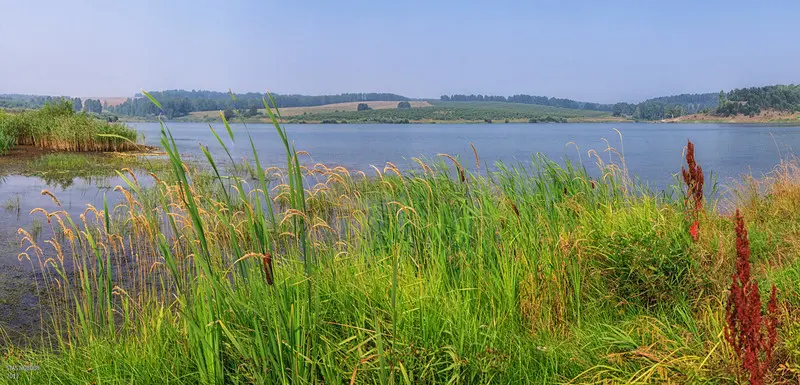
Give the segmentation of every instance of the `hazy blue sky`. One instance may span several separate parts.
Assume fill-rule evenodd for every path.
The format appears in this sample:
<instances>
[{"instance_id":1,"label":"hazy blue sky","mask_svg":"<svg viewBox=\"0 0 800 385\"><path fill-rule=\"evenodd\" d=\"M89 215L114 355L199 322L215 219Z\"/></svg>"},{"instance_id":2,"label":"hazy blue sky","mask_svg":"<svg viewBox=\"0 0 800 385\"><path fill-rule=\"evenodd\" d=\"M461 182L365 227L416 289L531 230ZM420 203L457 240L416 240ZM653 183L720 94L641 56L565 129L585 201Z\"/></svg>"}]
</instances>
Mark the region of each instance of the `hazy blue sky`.
<instances>
[{"instance_id":1,"label":"hazy blue sky","mask_svg":"<svg viewBox=\"0 0 800 385\"><path fill-rule=\"evenodd\" d=\"M412 1L408 0L376 1L184 1L0 0L0 93L24 93L81 96L129 96L141 89L154 90L178 88L313 94L351 92L393 92L413 97L438 97L441 93L534 94L601 102L634 101L649 97L688 92L703 92L747 86L798 82L800 75L800 3L796 1L554 1Z\"/></svg>"}]
</instances>

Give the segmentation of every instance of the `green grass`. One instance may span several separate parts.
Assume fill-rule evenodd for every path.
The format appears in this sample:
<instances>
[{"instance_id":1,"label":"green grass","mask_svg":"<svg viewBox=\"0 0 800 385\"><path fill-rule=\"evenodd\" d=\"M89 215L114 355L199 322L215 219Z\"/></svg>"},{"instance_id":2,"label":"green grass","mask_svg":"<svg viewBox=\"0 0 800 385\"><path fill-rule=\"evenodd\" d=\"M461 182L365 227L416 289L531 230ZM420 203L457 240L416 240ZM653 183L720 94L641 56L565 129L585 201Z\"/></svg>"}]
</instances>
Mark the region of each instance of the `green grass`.
<instances>
[{"instance_id":1,"label":"green grass","mask_svg":"<svg viewBox=\"0 0 800 385\"><path fill-rule=\"evenodd\" d=\"M497 102L462 102L440 101L429 101L433 106L443 108L460 108L479 109L501 111L516 113L544 115L548 115L562 117L598 117L611 115L607 112L588 110L574 109L537 105L517 103Z\"/></svg>"},{"instance_id":2,"label":"green grass","mask_svg":"<svg viewBox=\"0 0 800 385\"><path fill-rule=\"evenodd\" d=\"M363 111L346 111L310 112L288 116L283 116L282 122L293 123L390 123L440 122L444 123L485 122L490 121L495 123L510 122L566 122L570 120L588 120L607 119L611 118L610 113L598 111L581 110L526 104L495 102L452 102L430 101L433 107L417 107L409 109L374 109ZM247 118L247 122L263 122L270 123L270 119L265 112L255 117ZM210 117L198 119L204 121L219 121L219 114L206 114ZM179 120L198 121L197 117L190 117L177 119Z\"/></svg>"},{"instance_id":3,"label":"green grass","mask_svg":"<svg viewBox=\"0 0 800 385\"><path fill-rule=\"evenodd\" d=\"M433 107L405 109L387 109L360 111L347 111L324 113L312 113L287 117L286 121L291 123L302 122L379 123L405 123L419 121L432 121L453 122L466 121L470 122L501 121L553 121L557 122L572 118L597 118L610 116L602 112L567 109L555 107L511 103L493 102L431 102Z\"/></svg>"},{"instance_id":4,"label":"green grass","mask_svg":"<svg viewBox=\"0 0 800 385\"><path fill-rule=\"evenodd\" d=\"M729 219L718 212L712 200L701 222L701 241L694 243L689 235L682 197L651 192L631 182L623 168L606 164L603 178L592 180L581 165L559 165L541 157L489 173L454 159L418 160L419 169L403 174L390 164L369 179L341 168L305 168L275 116L275 129L286 150L286 164L265 170L249 137L235 137L225 121L225 136L252 145L255 162L248 181L230 176L209 154L206 172L185 163L166 127L161 139L169 157L173 180L147 188L132 179L120 190L122 204L89 209L81 219L50 212L48 224L66 237L49 240L59 250L75 250L75 255L60 255L22 231L26 252L21 259L38 270L46 325L53 333L41 335L37 349L5 348L2 375L11 374L20 383L286 383L366 383L733 383L733 357L723 338L725 294L733 267L733 230ZM769 185L767 196L749 193L764 190L745 184L736 203L746 213L754 251L754 273L760 280L777 282L784 304L800 304L795 273L800 245L800 172L787 166ZM793 318L787 311L781 356L786 366L797 365ZM35 364L39 370L24 372L7 368Z\"/></svg>"},{"instance_id":5,"label":"green grass","mask_svg":"<svg viewBox=\"0 0 800 385\"><path fill-rule=\"evenodd\" d=\"M0 154L7 152L17 144L29 145L50 150L87 152L96 151L120 151L140 148L137 144L137 134L135 130L121 124L112 124L83 113L74 113L70 103L65 101L53 104L49 104L38 110L31 110L13 114L0 114Z\"/></svg>"},{"instance_id":6,"label":"green grass","mask_svg":"<svg viewBox=\"0 0 800 385\"><path fill-rule=\"evenodd\" d=\"M0 156L6 153L13 148L16 144L16 136L12 134L11 129L7 127L9 124L10 115L0 110Z\"/></svg>"}]
</instances>

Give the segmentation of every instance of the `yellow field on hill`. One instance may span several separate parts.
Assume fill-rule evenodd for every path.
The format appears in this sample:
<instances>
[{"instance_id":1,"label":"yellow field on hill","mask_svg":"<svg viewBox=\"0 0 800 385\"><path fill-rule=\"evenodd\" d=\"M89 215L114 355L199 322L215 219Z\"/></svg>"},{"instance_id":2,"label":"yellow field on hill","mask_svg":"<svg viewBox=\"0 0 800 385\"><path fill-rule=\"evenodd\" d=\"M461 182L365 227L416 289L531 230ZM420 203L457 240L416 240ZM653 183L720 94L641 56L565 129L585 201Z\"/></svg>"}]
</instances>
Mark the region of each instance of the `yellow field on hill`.
<instances>
[{"instance_id":1,"label":"yellow field on hill","mask_svg":"<svg viewBox=\"0 0 800 385\"><path fill-rule=\"evenodd\" d=\"M97 99L103 104L107 103L108 106L116 106L121 104L125 102L128 98L129 97L82 97L82 102L84 102L88 99Z\"/></svg>"},{"instance_id":2,"label":"yellow field on hill","mask_svg":"<svg viewBox=\"0 0 800 385\"><path fill-rule=\"evenodd\" d=\"M281 115L287 117L301 115L304 113L327 113L339 111L357 111L357 107L359 103L366 103L371 109L395 109L400 101L371 101L367 102L356 102L338 103L318 106L302 107L288 107L280 108ZM219 111L196 111L189 114L190 119L198 119L202 120L208 118L215 119L219 117ZM426 101L410 101L412 108L433 107L430 103ZM260 108L259 112L265 115L265 110Z\"/></svg>"},{"instance_id":3,"label":"yellow field on hill","mask_svg":"<svg viewBox=\"0 0 800 385\"><path fill-rule=\"evenodd\" d=\"M303 107L295 107L281 108L280 111L282 116L292 116L301 115L304 113L326 113L338 111L357 111L358 104L365 103L372 109L396 109L399 101L371 101L369 102L356 102L338 103L319 106ZM432 105L426 101L410 101L412 108L428 107L432 107ZM260 110L262 113L266 111Z\"/></svg>"}]
</instances>

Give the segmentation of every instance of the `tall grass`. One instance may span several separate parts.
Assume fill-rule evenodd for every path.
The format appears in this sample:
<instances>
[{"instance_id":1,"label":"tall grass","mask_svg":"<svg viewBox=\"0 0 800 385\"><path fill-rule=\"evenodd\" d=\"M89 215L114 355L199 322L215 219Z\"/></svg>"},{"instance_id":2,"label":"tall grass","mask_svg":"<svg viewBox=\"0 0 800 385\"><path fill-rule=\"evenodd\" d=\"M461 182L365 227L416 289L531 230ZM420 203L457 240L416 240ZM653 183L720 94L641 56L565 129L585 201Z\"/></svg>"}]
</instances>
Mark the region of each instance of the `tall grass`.
<instances>
[{"instance_id":1,"label":"tall grass","mask_svg":"<svg viewBox=\"0 0 800 385\"><path fill-rule=\"evenodd\" d=\"M138 148L136 131L121 124L114 124L99 120L82 113L73 113L70 102L65 101L47 105L39 110L24 111L16 114L0 114L0 153L6 152L17 144L34 146L46 149L66 151L124 151Z\"/></svg>"},{"instance_id":2,"label":"tall grass","mask_svg":"<svg viewBox=\"0 0 800 385\"><path fill-rule=\"evenodd\" d=\"M13 134L12 130L9 125L10 124L9 115L0 110L0 156L6 153L13 148L16 144L16 135Z\"/></svg>"},{"instance_id":3,"label":"tall grass","mask_svg":"<svg viewBox=\"0 0 800 385\"><path fill-rule=\"evenodd\" d=\"M185 163L167 126L163 126L161 142L171 162L172 177L145 188L131 173L120 173L127 183L116 188L123 200L115 206L89 207L78 219L62 211L34 210L57 235L43 243L24 230L19 230L26 250L20 257L36 269L48 329L38 350L6 350L9 366L36 363L41 370L19 373L20 382L173 383L654 383L726 383L734 378L733 354L721 335L725 322L724 292L733 264L730 220L712 211L700 218L705 233L696 244L690 236L682 196L656 194L632 184L623 169L603 164L603 177L592 180L581 165L559 165L542 157L487 173L470 172L464 161L444 155L435 160L415 159L420 168L404 174L389 162L372 177L340 167L305 164L272 110L267 110L287 155L281 168L261 166L254 143L223 121L228 139L249 141L253 152L255 178L244 179L225 174L208 152L206 171ZM800 242L760 241L766 232L794 237L793 229L763 226L750 229L754 252L768 262L778 250L800 250ZM754 198L766 210L787 204L783 200ZM800 213L785 212L786 218L800 222ZM787 257L777 266L792 266L796 259ZM226 141L212 128L215 137L227 152ZM784 352L787 365L798 361ZM796 283L787 277L779 287Z\"/></svg>"}]
</instances>

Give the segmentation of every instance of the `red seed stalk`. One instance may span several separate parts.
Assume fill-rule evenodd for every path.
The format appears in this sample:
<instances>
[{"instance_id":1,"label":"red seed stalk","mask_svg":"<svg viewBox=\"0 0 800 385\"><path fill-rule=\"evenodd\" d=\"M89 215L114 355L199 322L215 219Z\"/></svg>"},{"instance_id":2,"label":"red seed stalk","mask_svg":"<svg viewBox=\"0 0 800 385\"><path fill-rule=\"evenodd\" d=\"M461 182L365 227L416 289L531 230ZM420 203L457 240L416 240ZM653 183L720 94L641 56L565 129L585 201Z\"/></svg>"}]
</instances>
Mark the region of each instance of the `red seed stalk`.
<instances>
[{"instance_id":1,"label":"red seed stalk","mask_svg":"<svg viewBox=\"0 0 800 385\"><path fill-rule=\"evenodd\" d=\"M695 157L694 144L689 140L687 146L686 158L687 168L682 166L682 175L687 188L687 193L685 201L685 205L687 209L687 219L692 220L690 229L690 233L694 241L697 241L699 237L699 216L703 209L703 195L704 177L702 169L696 162Z\"/></svg>"},{"instance_id":2,"label":"red seed stalk","mask_svg":"<svg viewBox=\"0 0 800 385\"><path fill-rule=\"evenodd\" d=\"M761 302L757 282L751 278L750 269L750 250L748 236L742 216L737 208L735 220L736 246L737 257L726 309L726 318L725 337L740 360L743 371L748 374L750 385L762 385L772 360L774 348L777 338L777 317L778 309L775 286L773 285L766 317L762 317Z\"/></svg>"}]
</instances>

